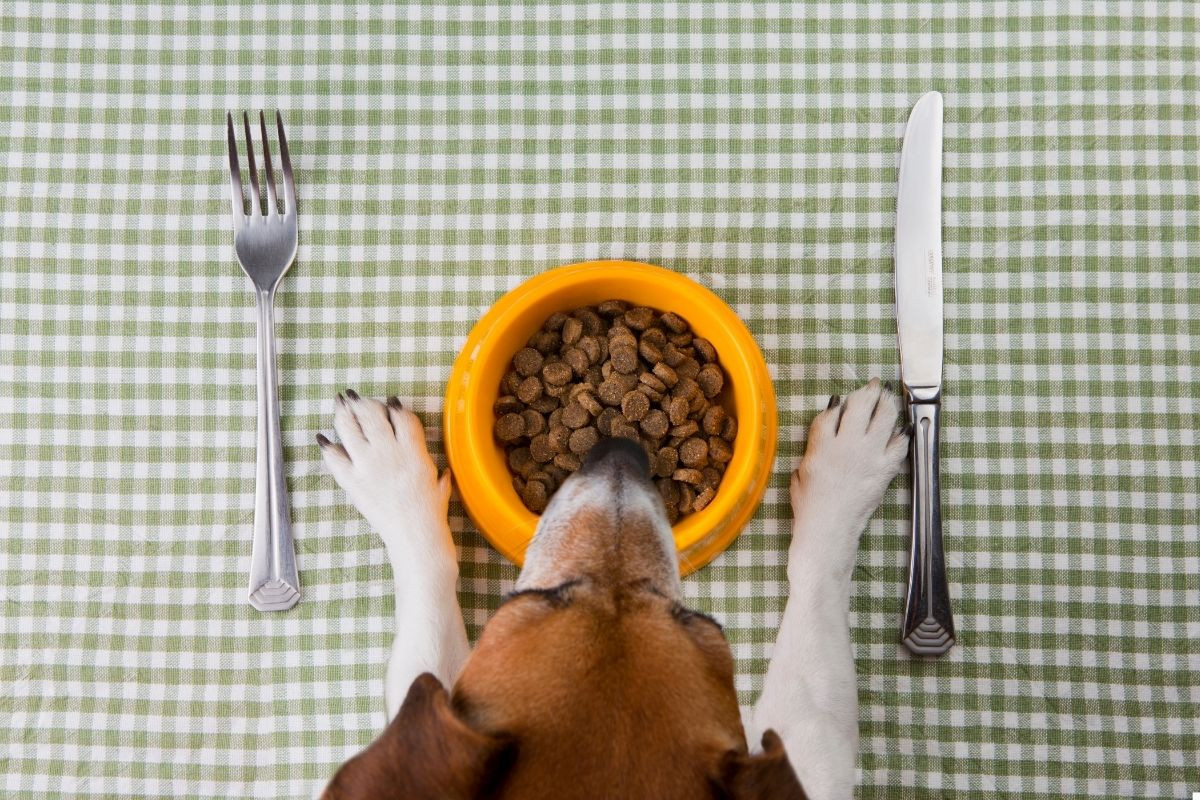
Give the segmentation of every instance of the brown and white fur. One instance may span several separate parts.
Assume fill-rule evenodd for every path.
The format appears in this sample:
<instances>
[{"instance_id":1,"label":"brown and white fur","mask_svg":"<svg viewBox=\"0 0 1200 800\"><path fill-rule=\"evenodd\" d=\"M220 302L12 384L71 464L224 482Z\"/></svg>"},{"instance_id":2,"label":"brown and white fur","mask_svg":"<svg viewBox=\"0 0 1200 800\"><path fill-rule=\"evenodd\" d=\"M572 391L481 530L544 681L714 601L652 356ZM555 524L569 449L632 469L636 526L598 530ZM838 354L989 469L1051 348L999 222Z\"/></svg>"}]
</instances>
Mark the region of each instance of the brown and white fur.
<instances>
[{"instance_id":1,"label":"brown and white fur","mask_svg":"<svg viewBox=\"0 0 1200 800\"><path fill-rule=\"evenodd\" d=\"M742 726L734 687L732 655L717 623L680 603L680 579L669 523L638 448L615 440L597 446L582 469L563 484L542 516L513 593L490 620L474 650L470 650L456 592L458 569L447 518L451 475L436 473L419 419L399 403L340 396L333 423L341 443L319 437L326 464L385 544L395 578L396 636L386 674L385 702L391 724L369 748L342 767L325 792L328 798L449 797L543 798L596 797L778 797L849 798L853 791L858 740L856 681L848 624L850 582L860 534L907 455L908 437L895 429L899 401L875 379L839 403L836 396L812 424L805 457L790 479L794 518L788 565L790 591L761 696Z\"/></svg>"}]
</instances>

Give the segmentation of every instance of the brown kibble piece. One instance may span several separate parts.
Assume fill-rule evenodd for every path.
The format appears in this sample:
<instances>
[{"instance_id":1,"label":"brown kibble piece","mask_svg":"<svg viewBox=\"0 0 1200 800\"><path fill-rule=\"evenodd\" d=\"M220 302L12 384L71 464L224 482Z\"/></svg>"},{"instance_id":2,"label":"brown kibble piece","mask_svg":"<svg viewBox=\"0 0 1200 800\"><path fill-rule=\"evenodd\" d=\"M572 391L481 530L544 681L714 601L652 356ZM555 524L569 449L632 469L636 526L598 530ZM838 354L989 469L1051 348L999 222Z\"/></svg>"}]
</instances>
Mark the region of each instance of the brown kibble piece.
<instances>
[{"instance_id":1,"label":"brown kibble piece","mask_svg":"<svg viewBox=\"0 0 1200 800\"><path fill-rule=\"evenodd\" d=\"M627 329L622 329L608 338L608 343L610 351L614 348L626 348L636 350L639 345L638 339Z\"/></svg>"},{"instance_id":2,"label":"brown kibble piece","mask_svg":"<svg viewBox=\"0 0 1200 800\"><path fill-rule=\"evenodd\" d=\"M687 357L685 353L680 350L672 343L668 343L663 349L663 359L666 364L672 368L677 367Z\"/></svg>"},{"instance_id":3,"label":"brown kibble piece","mask_svg":"<svg viewBox=\"0 0 1200 800\"><path fill-rule=\"evenodd\" d=\"M568 473L572 473L578 470L581 465L580 458L572 452L558 453L553 460L553 466L554 466Z\"/></svg>"},{"instance_id":4,"label":"brown kibble piece","mask_svg":"<svg viewBox=\"0 0 1200 800\"><path fill-rule=\"evenodd\" d=\"M652 345L656 349L661 350L667 346L668 342L666 334L659 328L652 328L641 333L639 343Z\"/></svg>"},{"instance_id":5,"label":"brown kibble piece","mask_svg":"<svg viewBox=\"0 0 1200 800\"><path fill-rule=\"evenodd\" d=\"M694 485L699 484L703 481L703 474L699 469L691 468L680 468L674 471L672 476L675 480Z\"/></svg>"},{"instance_id":6,"label":"brown kibble piece","mask_svg":"<svg viewBox=\"0 0 1200 800\"><path fill-rule=\"evenodd\" d=\"M591 365L587 355L580 347L572 347L564 352L563 359L570 367L576 375L582 376Z\"/></svg>"},{"instance_id":7,"label":"brown kibble piece","mask_svg":"<svg viewBox=\"0 0 1200 800\"><path fill-rule=\"evenodd\" d=\"M681 444L678 451L680 460L686 467L701 468L708 464L708 445L705 440L698 438L689 438Z\"/></svg>"},{"instance_id":8,"label":"brown kibble piece","mask_svg":"<svg viewBox=\"0 0 1200 800\"><path fill-rule=\"evenodd\" d=\"M727 464L732 458L732 449L729 443L724 439L718 436L710 436L708 440L709 450L709 456L712 461L721 464Z\"/></svg>"},{"instance_id":9,"label":"brown kibble piece","mask_svg":"<svg viewBox=\"0 0 1200 800\"><path fill-rule=\"evenodd\" d=\"M493 412L497 417L512 413L521 413L525 407L515 396L505 395L498 398L493 405Z\"/></svg>"},{"instance_id":10,"label":"brown kibble piece","mask_svg":"<svg viewBox=\"0 0 1200 800\"><path fill-rule=\"evenodd\" d=\"M563 453L569 451L568 443L571 430L562 424L551 426L548 432L548 442L551 449L556 453Z\"/></svg>"},{"instance_id":11,"label":"brown kibble piece","mask_svg":"<svg viewBox=\"0 0 1200 800\"><path fill-rule=\"evenodd\" d=\"M682 378L696 378L700 370L700 364L696 359L689 356L684 359L675 369L678 375Z\"/></svg>"},{"instance_id":12,"label":"brown kibble piece","mask_svg":"<svg viewBox=\"0 0 1200 800\"><path fill-rule=\"evenodd\" d=\"M657 477L670 477L678 465L678 453L676 449L672 447L663 447L659 449L653 462L654 466L654 472Z\"/></svg>"},{"instance_id":13,"label":"brown kibble piece","mask_svg":"<svg viewBox=\"0 0 1200 800\"><path fill-rule=\"evenodd\" d=\"M602 355L602 351L600 343L600 339L596 336L588 336L581 337L577 347L584 352L587 357L589 362L589 366L598 364Z\"/></svg>"},{"instance_id":14,"label":"brown kibble piece","mask_svg":"<svg viewBox=\"0 0 1200 800\"><path fill-rule=\"evenodd\" d=\"M680 425L675 426L670 429L670 434L674 437L691 437L699 431L699 425L693 420L688 420Z\"/></svg>"},{"instance_id":15,"label":"brown kibble piece","mask_svg":"<svg viewBox=\"0 0 1200 800\"><path fill-rule=\"evenodd\" d=\"M542 396L544 387L541 381L537 377L531 376L522 380L517 388L516 396L523 402L527 404L531 404Z\"/></svg>"},{"instance_id":16,"label":"brown kibble piece","mask_svg":"<svg viewBox=\"0 0 1200 800\"><path fill-rule=\"evenodd\" d=\"M696 377L697 382L707 398L713 398L721 391L724 385L724 377L720 367L715 364L707 364L701 369Z\"/></svg>"},{"instance_id":17,"label":"brown kibble piece","mask_svg":"<svg viewBox=\"0 0 1200 800\"><path fill-rule=\"evenodd\" d=\"M653 373L667 388L674 387L677 383L679 377L675 369L664 363L658 363L653 366Z\"/></svg>"},{"instance_id":18,"label":"brown kibble piece","mask_svg":"<svg viewBox=\"0 0 1200 800\"><path fill-rule=\"evenodd\" d=\"M637 352L633 348L610 346L610 350L609 354L613 368L616 372L626 374L634 372L638 366L638 357Z\"/></svg>"},{"instance_id":19,"label":"brown kibble piece","mask_svg":"<svg viewBox=\"0 0 1200 800\"><path fill-rule=\"evenodd\" d=\"M639 376L639 382L659 393L665 392L667 388L665 384L656 376L650 372L642 372Z\"/></svg>"},{"instance_id":20,"label":"brown kibble piece","mask_svg":"<svg viewBox=\"0 0 1200 800\"><path fill-rule=\"evenodd\" d=\"M547 385L560 386L566 385L571 379L573 375L573 370L569 365L561 361L548 363L543 367L542 374L543 379Z\"/></svg>"},{"instance_id":21,"label":"brown kibble piece","mask_svg":"<svg viewBox=\"0 0 1200 800\"><path fill-rule=\"evenodd\" d=\"M703 396L700 388L696 381L690 377L681 377L672 390L672 395L683 397L690 400L697 396Z\"/></svg>"},{"instance_id":22,"label":"brown kibble piece","mask_svg":"<svg viewBox=\"0 0 1200 800\"><path fill-rule=\"evenodd\" d=\"M613 318L622 316L629 307L628 303L620 300L609 300L598 304L597 311L602 317Z\"/></svg>"},{"instance_id":23,"label":"brown kibble piece","mask_svg":"<svg viewBox=\"0 0 1200 800\"><path fill-rule=\"evenodd\" d=\"M564 408L563 414L561 419L563 424L567 427L573 429L577 429L582 427L590 422L590 416L587 410L582 406L577 403L571 403Z\"/></svg>"},{"instance_id":24,"label":"brown kibble piece","mask_svg":"<svg viewBox=\"0 0 1200 800\"><path fill-rule=\"evenodd\" d=\"M611 435L614 437L629 439L635 441L640 441L637 427L628 422L624 417L618 416L612 425L612 431Z\"/></svg>"},{"instance_id":25,"label":"brown kibble piece","mask_svg":"<svg viewBox=\"0 0 1200 800\"><path fill-rule=\"evenodd\" d=\"M557 351L561 344L561 337L556 333L551 331L543 330L534 334L529 341L529 346L534 348L544 356L547 356Z\"/></svg>"},{"instance_id":26,"label":"brown kibble piece","mask_svg":"<svg viewBox=\"0 0 1200 800\"><path fill-rule=\"evenodd\" d=\"M614 373L613 377L619 384L622 387L623 393L636 389L639 383L638 375L634 372L625 374L619 373Z\"/></svg>"},{"instance_id":27,"label":"brown kibble piece","mask_svg":"<svg viewBox=\"0 0 1200 800\"><path fill-rule=\"evenodd\" d=\"M569 448L571 452L579 456L585 455L599 440L599 435L595 427L589 426L573 431L570 437L569 444Z\"/></svg>"},{"instance_id":28,"label":"brown kibble piece","mask_svg":"<svg viewBox=\"0 0 1200 800\"><path fill-rule=\"evenodd\" d=\"M527 409L520 415L524 422L524 435L530 437L535 436L545 431L546 427L546 421L545 417L534 409Z\"/></svg>"},{"instance_id":29,"label":"brown kibble piece","mask_svg":"<svg viewBox=\"0 0 1200 800\"><path fill-rule=\"evenodd\" d=\"M692 513L695 496L695 491L693 487L685 483L680 483L680 494L679 509L682 514Z\"/></svg>"},{"instance_id":30,"label":"brown kibble piece","mask_svg":"<svg viewBox=\"0 0 1200 800\"><path fill-rule=\"evenodd\" d=\"M604 408L591 391L586 391L580 393L575 399L576 403L582 406L590 415L595 416L599 415Z\"/></svg>"},{"instance_id":31,"label":"brown kibble piece","mask_svg":"<svg viewBox=\"0 0 1200 800\"><path fill-rule=\"evenodd\" d=\"M715 436L720 434L725 422L726 416L725 409L718 405L713 405L707 409L703 416L702 427L705 432L710 435Z\"/></svg>"},{"instance_id":32,"label":"brown kibble piece","mask_svg":"<svg viewBox=\"0 0 1200 800\"><path fill-rule=\"evenodd\" d=\"M669 420L666 413L659 409L652 409L640 420L640 427L649 436L659 439L666 435L669 428Z\"/></svg>"},{"instance_id":33,"label":"brown kibble piece","mask_svg":"<svg viewBox=\"0 0 1200 800\"><path fill-rule=\"evenodd\" d=\"M656 481L656 485L665 504L670 505L677 505L680 497L680 486L678 482L668 478L664 478Z\"/></svg>"},{"instance_id":34,"label":"brown kibble piece","mask_svg":"<svg viewBox=\"0 0 1200 800\"><path fill-rule=\"evenodd\" d=\"M543 414L549 414L559 407L559 402L555 397L544 395L528 405L535 410Z\"/></svg>"},{"instance_id":35,"label":"brown kibble piece","mask_svg":"<svg viewBox=\"0 0 1200 800\"><path fill-rule=\"evenodd\" d=\"M732 417L727 417L723 425L721 433L721 438L730 443L734 442L737 434L738 426L736 418Z\"/></svg>"},{"instance_id":36,"label":"brown kibble piece","mask_svg":"<svg viewBox=\"0 0 1200 800\"><path fill-rule=\"evenodd\" d=\"M594 392L597 388L586 381L574 383L568 387L568 401L577 401L582 394Z\"/></svg>"},{"instance_id":37,"label":"brown kibble piece","mask_svg":"<svg viewBox=\"0 0 1200 800\"><path fill-rule=\"evenodd\" d=\"M721 482L722 476L722 470L710 465L705 467L701 470L703 477L702 485L707 486L716 487Z\"/></svg>"},{"instance_id":38,"label":"brown kibble piece","mask_svg":"<svg viewBox=\"0 0 1200 800\"><path fill-rule=\"evenodd\" d=\"M716 490L712 487L707 487L697 495L693 501L692 506L693 513L703 510L715 498Z\"/></svg>"},{"instance_id":39,"label":"brown kibble piece","mask_svg":"<svg viewBox=\"0 0 1200 800\"><path fill-rule=\"evenodd\" d=\"M526 485L525 480L520 474L514 474L512 477L512 485L515 491L520 495L523 493L525 485Z\"/></svg>"},{"instance_id":40,"label":"brown kibble piece","mask_svg":"<svg viewBox=\"0 0 1200 800\"><path fill-rule=\"evenodd\" d=\"M598 314L590 308L585 307L575 311L575 316L581 322L583 335L595 335L602 332L604 328L604 322Z\"/></svg>"},{"instance_id":41,"label":"brown kibble piece","mask_svg":"<svg viewBox=\"0 0 1200 800\"><path fill-rule=\"evenodd\" d=\"M638 351L641 358L647 362L653 364L657 364L663 360L663 355L661 350L650 343L643 340L639 345Z\"/></svg>"},{"instance_id":42,"label":"brown kibble piece","mask_svg":"<svg viewBox=\"0 0 1200 800\"><path fill-rule=\"evenodd\" d=\"M554 452L550 445L547 434L541 434L532 438L529 445L530 453L534 461L540 464L548 462L552 459Z\"/></svg>"},{"instance_id":43,"label":"brown kibble piece","mask_svg":"<svg viewBox=\"0 0 1200 800\"><path fill-rule=\"evenodd\" d=\"M516 371L521 375L525 377L535 375L541 370L544 360L542 354L536 349L532 347L526 347L517 352L513 359L513 364Z\"/></svg>"},{"instance_id":44,"label":"brown kibble piece","mask_svg":"<svg viewBox=\"0 0 1200 800\"><path fill-rule=\"evenodd\" d=\"M583 332L583 326L579 319L572 317L566 319L562 327L561 336L564 345L574 345L580 338Z\"/></svg>"},{"instance_id":45,"label":"brown kibble piece","mask_svg":"<svg viewBox=\"0 0 1200 800\"><path fill-rule=\"evenodd\" d=\"M516 395L518 387L522 379L520 375L515 370L511 370L506 373L502 379L500 388L501 394L510 395Z\"/></svg>"},{"instance_id":46,"label":"brown kibble piece","mask_svg":"<svg viewBox=\"0 0 1200 800\"><path fill-rule=\"evenodd\" d=\"M693 345L699 359L706 363L714 363L717 359L717 354L714 346L708 340L698 337L693 340Z\"/></svg>"},{"instance_id":47,"label":"brown kibble piece","mask_svg":"<svg viewBox=\"0 0 1200 800\"><path fill-rule=\"evenodd\" d=\"M509 451L507 459L508 466L513 470L519 472L524 465L532 462L532 457L527 447L516 447Z\"/></svg>"},{"instance_id":48,"label":"brown kibble piece","mask_svg":"<svg viewBox=\"0 0 1200 800\"><path fill-rule=\"evenodd\" d=\"M631 391L624 396L621 405L622 412L625 418L633 422L642 420L650 409L650 402L646 395L638 391Z\"/></svg>"},{"instance_id":49,"label":"brown kibble piece","mask_svg":"<svg viewBox=\"0 0 1200 800\"><path fill-rule=\"evenodd\" d=\"M561 312L554 312L547 320L542 327L549 331L560 331L568 320L568 316Z\"/></svg>"},{"instance_id":50,"label":"brown kibble piece","mask_svg":"<svg viewBox=\"0 0 1200 800\"><path fill-rule=\"evenodd\" d=\"M687 421L689 410L689 404L686 398L680 397L673 397L666 407L669 415L670 421L673 426L678 426Z\"/></svg>"},{"instance_id":51,"label":"brown kibble piece","mask_svg":"<svg viewBox=\"0 0 1200 800\"><path fill-rule=\"evenodd\" d=\"M636 307L627 311L624 315L623 320L628 327L634 330L641 331L647 329L653 322L655 317L655 313L652 309L645 307Z\"/></svg>"},{"instance_id":52,"label":"brown kibble piece","mask_svg":"<svg viewBox=\"0 0 1200 800\"><path fill-rule=\"evenodd\" d=\"M615 420L621 418L620 414L615 408L607 407L601 411L596 420L596 426L600 433L605 436L612 436L612 427Z\"/></svg>"},{"instance_id":53,"label":"brown kibble piece","mask_svg":"<svg viewBox=\"0 0 1200 800\"><path fill-rule=\"evenodd\" d=\"M673 333L680 334L687 332L689 328L688 323L680 316L672 312L667 312L662 315L660 319L664 326Z\"/></svg>"},{"instance_id":54,"label":"brown kibble piece","mask_svg":"<svg viewBox=\"0 0 1200 800\"><path fill-rule=\"evenodd\" d=\"M640 382L635 390L643 394L653 403L660 403L665 395L661 392L655 390L648 385Z\"/></svg>"},{"instance_id":55,"label":"brown kibble piece","mask_svg":"<svg viewBox=\"0 0 1200 800\"><path fill-rule=\"evenodd\" d=\"M690 345L693 339L693 335L689 332L685 332L675 334L668 335L668 341L681 348Z\"/></svg>"},{"instance_id":56,"label":"brown kibble piece","mask_svg":"<svg viewBox=\"0 0 1200 800\"><path fill-rule=\"evenodd\" d=\"M598 395L601 402L608 406L619 406L624 398L625 390L620 380L611 377L604 380L599 386L598 391Z\"/></svg>"},{"instance_id":57,"label":"brown kibble piece","mask_svg":"<svg viewBox=\"0 0 1200 800\"><path fill-rule=\"evenodd\" d=\"M527 508L535 513L539 513L545 510L548 503L548 493L546 485L540 481L536 480L531 480L527 482L521 495L523 501Z\"/></svg>"},{"instance_id":58,"label":"brown kibble piece","mask_svg":"<svg viewBox=\"0 0 1200 800\"><path fill-rule=\"evenodd\" d=\"M504 442L514 442L523 437L525 432L525 422L520 414L510 413L503 415L496 420L494 430L496 438Z\"/></svg>"}]
</instances>

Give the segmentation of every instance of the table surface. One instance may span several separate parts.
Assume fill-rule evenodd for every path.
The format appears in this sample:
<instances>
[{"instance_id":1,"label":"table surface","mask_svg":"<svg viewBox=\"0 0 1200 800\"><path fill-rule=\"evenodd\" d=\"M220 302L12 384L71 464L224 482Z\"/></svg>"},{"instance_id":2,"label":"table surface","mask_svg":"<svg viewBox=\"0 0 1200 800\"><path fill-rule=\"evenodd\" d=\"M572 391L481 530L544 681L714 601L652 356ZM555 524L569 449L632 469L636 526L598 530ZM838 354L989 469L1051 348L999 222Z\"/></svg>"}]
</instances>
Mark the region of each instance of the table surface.
<instances>
[{"instance_id":1,"label":"table surface","mask_svg":"<svg viewBox=\"0 0 1200 800\"><path fill-rule=\"evenodd\" d=\"M931 87L945 94L944 210L946 339L943 489L945 536L960 643L942 660L912 660L896 643L906 571L908 477L897 479L863 537L851 598L861 720L860 796L1184 796L1200 787L1200 559L1196 381L1200 374L1200 234L1198 10L1192 3L1020 3L507 4L431 5L4 3L0 19L0 710L0 791L7 797L307 796L382 726L382 680L394 609L384 550L321 465L313 434L329 430L335 391L398 395L423 415L440 462L439 398L453 357L472 324L501 293L549 266L602 257L663 263L714 289L748 322L770 362L779 399L780 447L764 503L735 546L684 584L688 599L726 624L744 704L756 697L786 593L787 474L803 453L807 424L830 395L897 372L891 268L897 158L908 108ZM283 430L304 600L287 614L257 614L245 602L254 474L254 301L231 253L223 120L226 109L282 108L300 188L300 254L278 297ZM474 531L456 501L450 512L462 563L461 599L474 637L516 574Z\"/></svg>"}]
</instances>

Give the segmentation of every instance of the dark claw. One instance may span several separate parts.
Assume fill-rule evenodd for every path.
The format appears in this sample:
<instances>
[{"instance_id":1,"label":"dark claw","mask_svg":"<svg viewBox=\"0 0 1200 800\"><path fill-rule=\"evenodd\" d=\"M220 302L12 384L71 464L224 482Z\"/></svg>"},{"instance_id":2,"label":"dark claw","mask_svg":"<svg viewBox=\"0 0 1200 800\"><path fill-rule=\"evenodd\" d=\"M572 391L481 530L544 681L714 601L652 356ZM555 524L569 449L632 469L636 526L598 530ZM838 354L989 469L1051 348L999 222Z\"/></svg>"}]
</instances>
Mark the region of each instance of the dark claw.
<instances>
[{"instance_id":1,"label":"dark claw","mask_svg":"<svg viewBox=\"0 0 1200 800\"><path fill-rule=\"evenodd\" d=\"M840 395L836 394L831 395L831 396L827 406L827 410L836 407L840 402Z\"/></svg>"},{"instance_id":2,"label":"dark claw","mask_svg":"<svg viewBox=\"0 0 1200 800\"><path fill-rule=\"evenodd\" d=\"M395 396L390 396L387 400L387 405L392 408L398 410L402 410L403 408L401 401Z\"/></svg>"},{"instance_id":3,"label":"dark claw","mask_svg":"<svg viewBox=\"0 0 1200 800\"><path fill-rule=\"evenodd\" d=\"M903 431L904 435L911 439L913 437L915 429L914 424L910 421L903 427Z\"/></svg>"},{"instance_id":4,"label":"dark claw","mask_svg":"<svg viewBox=\"0 0 1200 800\"><path fill-rule=\"evenodd\" d=\"M316 435L316 440L319 446L323 448L331 446L332 443L321 432Z\"/></svg>"},{"instance_id":5,"label":"dark claw","mask_svg":"<svg viewBox=\"0 0 1200 800\"><path fill-rule=\"evenodd\" d=\"M886 390L890 393L894 391L892 382L890 381L884 381L883 385Z\"/></svg>"},{"instance_id":6,"label":"dark claw","mask_svg":"<svg viewBox=\"0 0 1200 800\"><path fill-rule=\"evenodd\" d=\"M341 393L336 394L336 399L339 405L345 405L346 403L345 399Z\"/></svg>"},{"instance_id":7,"label":"dark claw","mask_svg":"<svg viewBox=\"0 0 1200 800\"><path fill-rule=\"evenodd\" d=\"M351 400L357 401L361 399L359 395L355 391L351 389L346 389L346 395L350 397Z\"/></svg>"}]
</instances>

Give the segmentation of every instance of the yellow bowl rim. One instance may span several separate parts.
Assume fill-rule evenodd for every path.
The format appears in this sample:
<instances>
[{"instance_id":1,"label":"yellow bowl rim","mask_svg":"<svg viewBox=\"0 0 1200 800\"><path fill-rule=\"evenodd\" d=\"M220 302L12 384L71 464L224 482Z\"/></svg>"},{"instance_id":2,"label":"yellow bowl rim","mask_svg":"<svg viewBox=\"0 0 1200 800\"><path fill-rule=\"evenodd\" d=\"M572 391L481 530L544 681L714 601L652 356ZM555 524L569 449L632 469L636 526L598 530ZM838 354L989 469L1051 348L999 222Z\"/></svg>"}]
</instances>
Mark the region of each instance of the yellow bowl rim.
<instances>
[{"instance_id":1,"label":"yellow bowl rim","mask_svg":"<svg viewBox=\"0 0 1200 800\"><path fill-rule=\"evenodd\" d=\"M710 290L686 276L663 267L632 261L606 260L575 263L550 269L526 280L499 298L473 327L453 365L448 383L443 412L443 434L446 453L466 510L484 537L504 556L520 566L539 517L523 507L510 486L497 486L472 454L480 447L495 447L489 402L485 425L469 416L475 405L467 400L482 388L470 386L471 366L494 355L488 340L522 317L526 306L571 285L607 277L663 283L680 306L691 307L703 302L708 316L721 326L725 347L717 349L733 390L739 425L733 456L716 496L707 508L686 517L672 528L683 574L687 574L707 564L733 541L753 515L765 491L773 465L778 427L774 388L766 362L752 334L728 304ZM497 530L527 532L518 545L497 534Z\"/></svg>"}]
</instances>

